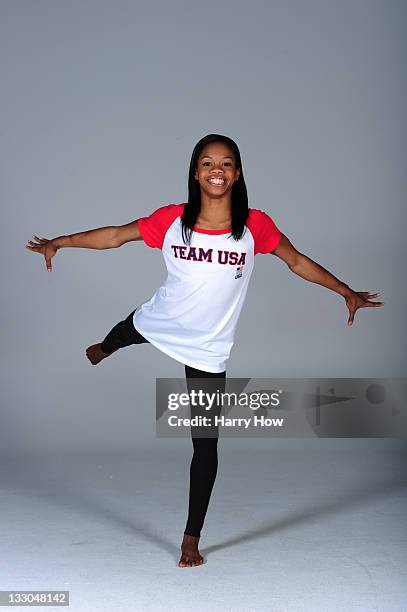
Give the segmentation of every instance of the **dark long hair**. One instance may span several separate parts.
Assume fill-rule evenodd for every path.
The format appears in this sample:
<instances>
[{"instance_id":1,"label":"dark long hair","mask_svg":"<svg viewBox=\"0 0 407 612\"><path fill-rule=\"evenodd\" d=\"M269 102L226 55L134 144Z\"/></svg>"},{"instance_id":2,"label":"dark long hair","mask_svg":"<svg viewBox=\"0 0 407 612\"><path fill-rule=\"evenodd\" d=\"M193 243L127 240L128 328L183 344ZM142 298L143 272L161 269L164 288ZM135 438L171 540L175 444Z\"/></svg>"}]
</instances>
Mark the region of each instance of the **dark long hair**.
<instances>
[{"instance_id":1,"label":"dark long hair","mask_svg":"<svg viewBox=\"0 0 407 612\"><path fill-rule=\"evenodd\" d=\"M225 143L232 151L236 161L236 167L240 169L240 175L237 181L234 182L232 189L232 229L231 234L235 240L239 240L242 236L245 230L246 222L249 212L247 190L244 178L240 154L237 144L230 138L226 136L218 134L208 134L199 141L194 147L190 164L188 180L188 201L185 205L183 214L181 219L182 227L182 235L184 242L190 244L192 231L195 226L201 207L201 196L199 183L195 178L195 174L198 163L198 159L205 146L210 143Z\"/></svg>"}]
</instances>

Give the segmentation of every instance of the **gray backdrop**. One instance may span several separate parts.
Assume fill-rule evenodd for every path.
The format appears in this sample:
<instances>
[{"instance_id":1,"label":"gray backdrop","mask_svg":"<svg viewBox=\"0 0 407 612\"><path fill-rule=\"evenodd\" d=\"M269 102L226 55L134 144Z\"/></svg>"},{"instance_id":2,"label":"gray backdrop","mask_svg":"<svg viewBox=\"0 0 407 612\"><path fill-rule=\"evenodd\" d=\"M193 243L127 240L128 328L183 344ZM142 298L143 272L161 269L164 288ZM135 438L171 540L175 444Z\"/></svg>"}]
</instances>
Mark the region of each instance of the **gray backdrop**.
<instances>
[{"instance_id":1,"label":"gray backdrop","mask_svg":"<svg viewBox=\"0 0 407 612\"><path fill-rule=\"evenodd\" d=\"M110 328L152 294L166 275L161 253L136 241L116 250L64 249L53 260L53 273L46 273L43 257L23 248L34 233L48 238L102 226L125 224L165 204L183 202L187 196L187 173L193 146L205 134L218 131L235 139L241 152L250 205L268 212L296 247L357 290L382 291L385 308L358 310L353 327L347 327L347 311L343 297L293 275L282 261L270 255L259 255L227 368L229 377L373 377L404 376L406 359L405 287L406 99L406 3L399 1L345 1L199 2L13 1L0 1L1 76L2 268L2 374L1 451L20 452L34 450L122 450L170 444L155 438L154 403L155 377L183 376L185 368L150 345L126 348L94 368L85 357L85 347L102 339Z\"/></svg>"}]
</instances>

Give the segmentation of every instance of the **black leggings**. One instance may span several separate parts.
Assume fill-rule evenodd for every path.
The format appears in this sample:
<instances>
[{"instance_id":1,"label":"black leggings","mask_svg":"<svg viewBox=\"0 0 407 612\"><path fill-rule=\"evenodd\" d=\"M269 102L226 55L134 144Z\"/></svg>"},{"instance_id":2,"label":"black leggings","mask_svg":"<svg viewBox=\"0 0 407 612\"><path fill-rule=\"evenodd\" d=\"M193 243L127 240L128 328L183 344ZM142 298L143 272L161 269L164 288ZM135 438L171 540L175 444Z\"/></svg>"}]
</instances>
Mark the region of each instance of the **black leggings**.
<instances>
[{"instance_id":1,"label":"black leggings","mask_svg":"<svg viewBox=\"0 0 407 612\"><path fill-rule=\"evenodd\" d=\"M199 436L194 436L194 429L190 428L193 447L193 455L190 468L190 484L188 517L184 534L199 537L203 526L213 486L216 478L218 463L217 445L218 441L218 427L211 429L211 437L206 438ZM102 351L108 353L132 344L139 344L149 342L134 328L133 319L134 310L124 320L115 325L105 338L101 344ZM207 372L185 365L185 373L188 390L202 388L202 382L199 387L194 385L193 378L220 379L216 386L220 393L224 392L226 376L226 372L214 373ZM219 408L215 408L215 412L219 413Z\"/></svg>"}]
</instances>

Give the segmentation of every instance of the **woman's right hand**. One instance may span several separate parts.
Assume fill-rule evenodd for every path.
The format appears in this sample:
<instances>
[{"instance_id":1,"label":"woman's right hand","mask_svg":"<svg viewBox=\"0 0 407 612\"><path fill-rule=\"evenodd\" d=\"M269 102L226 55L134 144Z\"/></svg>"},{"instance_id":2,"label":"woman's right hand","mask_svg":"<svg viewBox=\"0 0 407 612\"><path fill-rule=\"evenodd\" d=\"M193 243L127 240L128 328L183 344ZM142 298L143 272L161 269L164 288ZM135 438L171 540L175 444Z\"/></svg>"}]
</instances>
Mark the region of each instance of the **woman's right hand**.
<instances>
[{"instance_id":1,"label":"woman's right hand","mask_svg":"<svg viewBox=\"0 0 407 612\"><path fill-rule=\"evenodd\" d=\"M32 236L35 240L31 240L27 241L26 247L30 250L44 255L47 271L51 272L52 270L51 260L55 255L58 249L53 242L53 239L49 240L45 238L40 238L36 236Z\"/></svg>"}]
</instances>

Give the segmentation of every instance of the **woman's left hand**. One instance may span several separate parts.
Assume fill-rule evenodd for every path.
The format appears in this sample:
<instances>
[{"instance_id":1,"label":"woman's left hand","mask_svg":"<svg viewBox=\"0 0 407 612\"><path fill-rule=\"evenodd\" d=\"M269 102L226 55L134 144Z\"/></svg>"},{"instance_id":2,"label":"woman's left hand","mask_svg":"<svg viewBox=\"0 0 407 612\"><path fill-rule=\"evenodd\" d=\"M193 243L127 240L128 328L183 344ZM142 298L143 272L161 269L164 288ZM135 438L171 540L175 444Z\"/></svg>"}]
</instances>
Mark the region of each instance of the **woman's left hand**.
<instances>
[{"instance_id":1,"label":"woman's left hand","mask_svg":"<svg viewBox=\"0 0 407 612\"><path fill-rule=\"evenodd\" d=\"M349 326L353 324L355 313L358 308L371 307L379 307L384 305L384 302L376 302L370 301L370 298L378 297L381 294L377 293L363 292L358 292L352 291L348 296L344 296L347 306L349 310L349 315L348 324Z\"/></svg>"}]
</instances>

